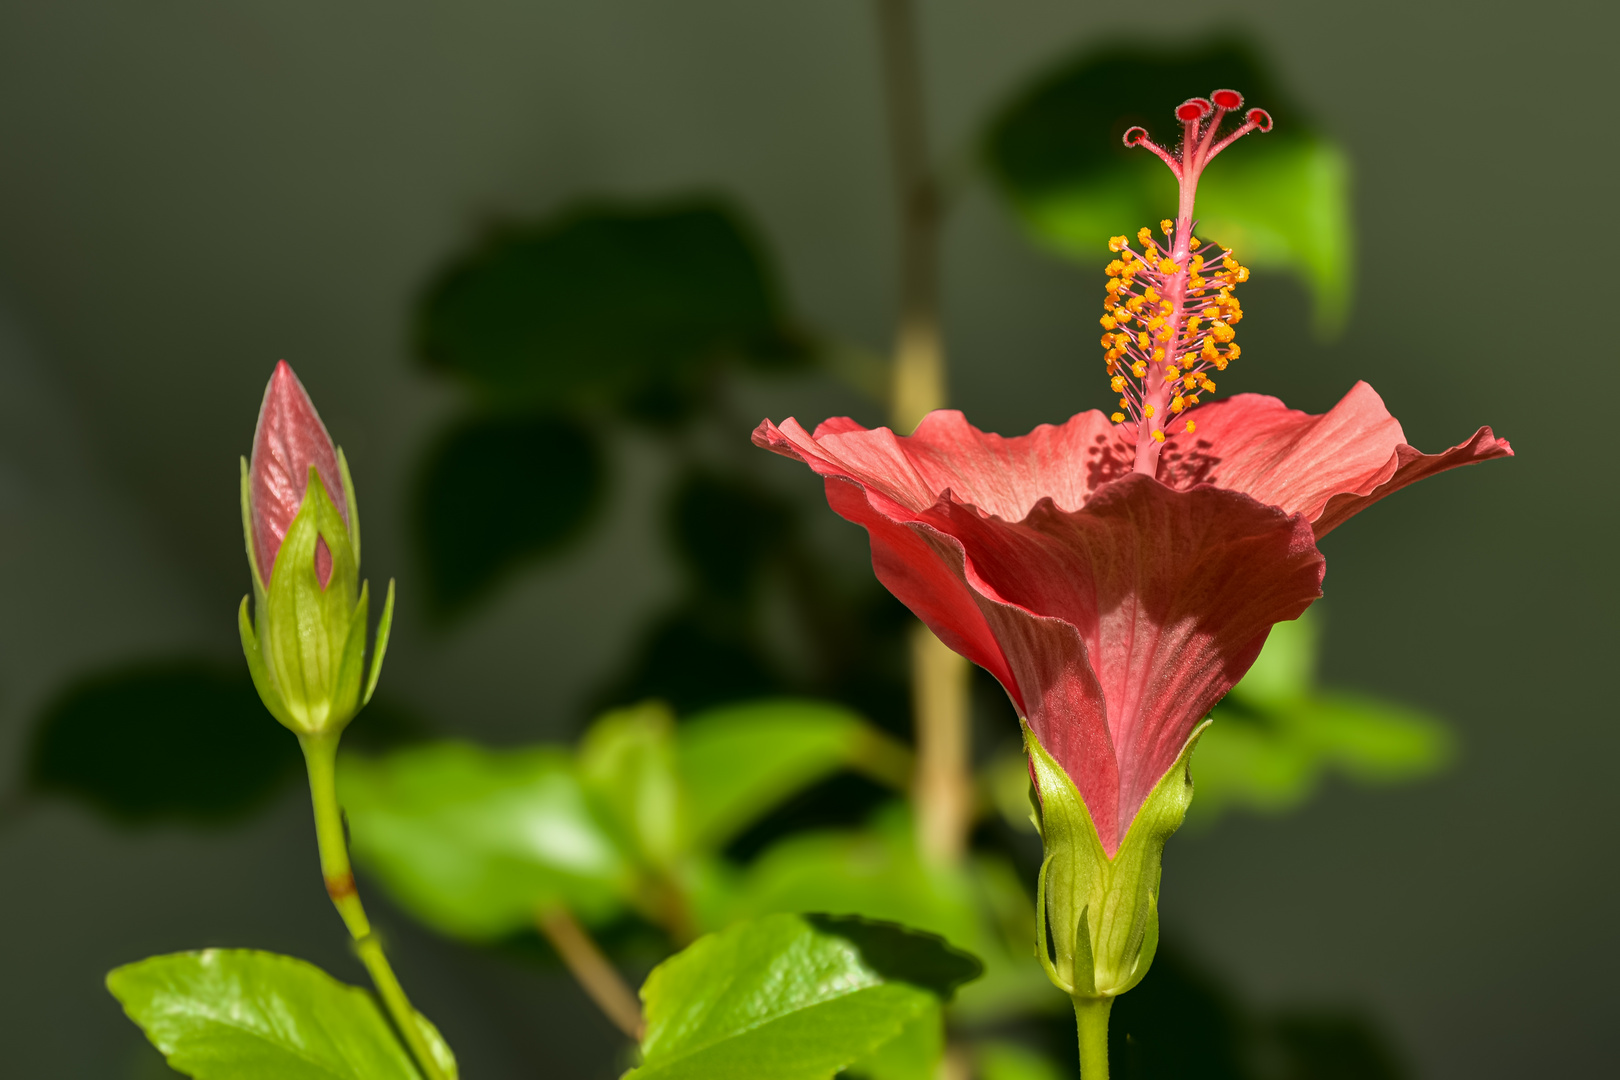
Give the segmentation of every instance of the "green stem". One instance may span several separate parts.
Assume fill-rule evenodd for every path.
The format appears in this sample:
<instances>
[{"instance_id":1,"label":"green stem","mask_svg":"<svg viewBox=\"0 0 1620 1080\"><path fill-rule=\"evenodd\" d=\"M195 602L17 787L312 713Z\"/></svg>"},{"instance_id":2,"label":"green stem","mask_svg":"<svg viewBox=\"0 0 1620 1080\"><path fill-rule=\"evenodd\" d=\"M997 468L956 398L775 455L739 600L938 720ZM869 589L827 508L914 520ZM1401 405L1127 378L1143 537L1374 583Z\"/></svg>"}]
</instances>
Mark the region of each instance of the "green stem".
<instances>
[{"instance_id":1,"label":"green stem","mask_svg":"<svg viewBox=\"0 0 1620 1080\"><path fill-rule=\"evenodd\" d=\"M418 1016L386 958L381 941L374 935L355 886L335 781L335 764L339 735L335 733L299 737L307 767L322 872L328 894L354 940L356 950L393 1021L427 1080L451 1080L437 1061L418 1021Z\"/></svg>"},{"instance_id":2,"label":"green stem","mask_svg":"<svg viewBox=\"0 0 1620 1080\"><path fill-rule=\"evenodd\" d=\"M1073 1000L1077 1022L1081 1080L1109 1080L1108 1042L1108 1026L1113 997L1098 998L1075 996Z\"/></svg>"}]
</instances>

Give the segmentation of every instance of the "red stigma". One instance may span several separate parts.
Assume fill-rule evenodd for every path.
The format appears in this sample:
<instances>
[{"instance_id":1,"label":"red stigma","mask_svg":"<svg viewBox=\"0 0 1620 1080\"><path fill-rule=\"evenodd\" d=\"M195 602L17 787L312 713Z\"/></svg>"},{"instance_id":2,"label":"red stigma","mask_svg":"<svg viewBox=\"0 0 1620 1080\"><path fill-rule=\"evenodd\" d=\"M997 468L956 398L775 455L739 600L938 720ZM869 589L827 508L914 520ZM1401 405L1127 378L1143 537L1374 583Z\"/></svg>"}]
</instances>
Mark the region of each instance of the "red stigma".
<instances>
[{"instance_id":1,"label":"red stigma","mask_svg":"<svg viewBox=\"0 0 1620 1080\"><path fill-rule=\"evenodd\" d=\"M1148 133L1145 128L1138 126L1133 126L1124 133L1123 140L1125 146L1132 147L1139 145L1148 138Z\"/></svg>"},{"instance_id":2,"label":"red stigma","mask_svg":"<svg viewBox=\"0 0 1620 1080\"><path fill-rule=\"evenodd\" d=\"M1251 108L1246 115L1247 122L1254 125L1256 129L1263 133L1271 130L1273 123L1270 114L1263 109L1257 108Z\"/></svg>"},{"instance_id":3,"label":"red stigma","mask_svg":"<svg viewBox=\"0 0 1620 1080\"><path fill-rule=\"evenodd\" d=\"M1228 89L1220 89L1212 92L1211 99L1216 106L1224 110L1235 110L1241 107L1243 100L1242 95L1236 91Z\"/></svg>"},{"instance_id":4,"label":"red stigma","mask_svg":"<svg viewBox=\"0 0 1620 1080\"><path fill-rule=\"evenodd\" d=\"M1208 100L1194 97L1177 107L1175 114L1178 119L1185 123L1192 123L1200 120L1214 108Z\"/></svg>"}]
</instances>

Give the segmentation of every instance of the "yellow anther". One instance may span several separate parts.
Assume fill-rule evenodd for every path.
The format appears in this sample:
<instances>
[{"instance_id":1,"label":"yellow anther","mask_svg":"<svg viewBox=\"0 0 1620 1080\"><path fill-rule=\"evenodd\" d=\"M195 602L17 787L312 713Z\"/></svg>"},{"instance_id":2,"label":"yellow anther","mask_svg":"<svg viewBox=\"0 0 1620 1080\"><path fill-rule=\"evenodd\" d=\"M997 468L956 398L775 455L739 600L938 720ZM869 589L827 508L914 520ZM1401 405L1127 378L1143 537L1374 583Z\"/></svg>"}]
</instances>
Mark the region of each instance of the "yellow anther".
<instances>
[{"instance_id":1,"label":"yellow anther","mask_svg":"<svg viewBox=\"0 0 1620 1080\"><path fill-rule=\"evenodd\" d=\"M1207 279L1199 275L1194 268L1192 275L1189 279L1189 288L1194 291L1200 291L1206 287L1207 283Z\"/></svg>"},{"instance_id":2,"label":"yellow anther","mask_svg":"<svg viewBox=\"0 0 1620 1080\"><path fill-rule=\"evenodd\" d=\"M1166 321L1165 316L1156 316L1148 320L1146 324L1147 329L1151 331L1156 331L1160 329L1165 325Z\"/></svg>"},{"instance_id":3,"label":"yellow anther","mask_svg":"<svg viewBox=\"0 0 1620 1080\"><path fill-rule=\"evenodd\" d=\"M1240 265L1235 259L1228 255L1222 259L1222 266L1227 270L1232 271L1236 271Z\"/></svg>"},{"instance_id":4,"label":"yellow anther","mask_svg":"<svg viewBox=\"0 0 1620 1080\"><path fill-rule=\"evenodd\" d=\"M1111 414L1110 418L1113 423L1118 424L1123 423L1125 419L1124 414L1117 411Z\"/></svg>"},{"instance_id":5,"label":"yellow anther","mask_svg":"<svg viewBox=\"0 0 1620 1080\"><path fill-rule=\"evenodd\" d=\"M1195 250L1202 245L1202 241L1194 236L1190 241L1190 248Z\"/></svg>"},{"instance_id":6,"label":"yellow anther","mask_svg":"<svg viewBox=\"0 0 1620 1080\"><path fill-rule=\"evenodd\" d=\"M1195 274L1199 273L1203 270L1205 263L1203 255L1193 255L1189 262L1189 268L1191 272ZM1192 245L1195 250L1198 245L1198 241L1194 238Z\"/></svg>"},{"instance_id":7,"label":"yellow anther","mask_svg":"<svg viewBox=\"0 0 1620 1080\"><path fill-rule=\"evenodd\" d=\"M1236 272L1236 281L1240 283L1246 282L1249 278L1250 274L1248 267L1239 267Z\"/></svg>"},{"instance_id":8,"label":"yellow anther","mask_svg":"<svg viewBox=\"0 0 1620 1080\"><path fill-rule=\"evenodd\" d=\"M1130 312L1139 313L1145 304L1145 298L1140 296L1133 296L1125 302L1125 306Z\"/></svg>"},{"instance_id":9,"label":"yellow anther","mask_svg":"<svg viewBox=\"0 0 1620 1080\"><path fill-rule=\"evenodd\" d=\"M1162 297L1154 287L1150 285L1144 289L1143 296L1146 301L1156 303L1161 301Z\"/></svg>"},{"instance_id":10,"label":"yellow anther","mask_svg":"<svg viewBox=\"0 0 1620 1080\"><path fill-rule=\"evenodd\" d=\"M1186 433L1191 433L1195 432L1196 428L1195 422L1189 419L1186 423L1185 428Z\"/></svg>"},{"instance_id":11,"label":"yellow anther","mask_svg":"<svg viewBox=\"0 0 1620 1080\"><path fill-rule=\"evenodd\" d=\"M1211 324L1210 332L1213 339L1223 344L1232 341L1235 336L1235 332L1227 323L1216 321Z\"/></svg>"},{"instance_id":12,"label":"yellow anther","mask_svg":"<svg viewBox=\"0 0 1620 1080\"><path fill-rule=\"evenodd\" d=\"M1179 413L1183 411L1186 406L1184 398L1178 394L1171 401L1170 406L1173 413Z\"/></svg>"},{"instance_id":13,"label":"yellow anther","mask_svg":"<svg viewBox=\"0 0 1620 1080\"><path fill-rule=\"evenodd\" d=\"M1163 442L1165 438L1164 431L1156 429L1152 433L1152 438L1157 442Z\"/></svg>"},{"instance_id":14,"label":"yellow anther","mask_svg":"<svg viewBox=\"0 0 1620 1080\"><path fill-rule=\"evenodd\" d=\"M1173 382L1179 375L1179 369L1173 364L1167 365L1164 373L1166 382Z\"/></svg>"},{"instance_id":15,"label":"yellow anther","mask_svg":"<svg viewBox=\"0 0 1620 1080\"><path fill-rule=\"evenodd\" d=\"M1116 259L1109 262L1105 267L1105 274L1111 277L1117 277L1124 268L1125 263Z\"/></svg>"},{"instance_id":16,"label":"yellow anther","mask_svg":"<svg viewBox=\"0 0 1620 1080\"><path fill-rule=\"evenodd\" d=\"M1144 225L1137 234L1137 240L1143 245L1149 245L1152 241L1152 235L1151 230Z\"/></svg>"},{"instance_id":17,"label":"yellow anther","mask_svg":"<svg viewBox=\"0 0 1620 1080\"><path fill-rule=\"evenodd\" d=\"M1104 333L1101 338L1101 345L1105 348L1111 347L1114 343L1114 339L1112 334Z\"/></svg>"},{"instance_id":18,"label":"yellow anther","mask_svg":"<svg viewBox=\"0 0 1620 1080\"><path fill-rule=\"evenodd\" d=\"M1105 286L1106 290L1111 294L1116 294L1125 288L1125 283L1117 278L1112 278Z\"/></svg>"},{"instance_id":19,"label":"yellow anther","mask_svg":"<svg viewBox=\"0 0 1620 1080\"><path fill-rule=\"evenodd\" d=\"M1162 347L1155 347L1152 354L1152 360L1155 362L1159 362L1165 359L1165 349Z\"/></svg>"},{"instance_id":20,"label":"yellow anther","mask_svg":"<svg viewBox=\"0 0 1620 1080\"><path fill-rule=\"evenodd\" d=\"M1192 372L1188 372L1183 379L1183 384L1186 389L1190 389L1199 383L1199 374Z\"/></svg>"},{"instance_id":21,"label":"yellow anther","mask_svg":"<svg viewBox=\"0 0 1620 1080\"><path fill-rule=\"evenodd\" d=\"M1167 237L1172 235L1174 227L1174 221L1170 219L1162 219L1160 223L1160 228Z\"/></svg>"},{"instance_id":22,"label":"yellow anther","mask_svg":"<svg viewBox=\"0 0 1620 1080\"><path fill-rule=\"evenodd\" d=\"M1135 377L1140 378L1145 377L1146 371L1146 366L1141 361L1137 361L1132 366L1132 372Z\"/></svg>"},{"instance_id":23,"label":"yellow anther","mask_svg":"<svg viewBox=\"0 0 1620 1080\"><path fill-rule=\"evenodd\" d=\"M1128 399L1124 397L1120 397L1118 404L1119 408L1124 409L1129 407L1130 403Z\"/></svg>"},{"instance_id":24,"label":"yellow anther","mask_svg":"<svg viewBox=\"0 0 1620 1080\"><path fill-rule=\"evenodd\" d=\"M1218 371L1223 371L1227 368L1228 361L1225 357L1218 357L1213 361Z\"/></svg>"},{"instance_id":25,"label":"yellow anther","mask_svg":"<svg viewBox=\"0 0 1620 1080\"><path fill-rule=\"evenodd\" d=\"M1212 393L1216 392L1216 384L1211 380L1206 377L1201 381L1200 388L1202 391Z\"/></svg>"},{"instance_id":26,"label":"yellow anther","mask_svg":"<svg viewBox=\"0 0 1620 1080\"><path fill-rule=\"evenodd\" d=\"M1123 235L1111 237L1109 241L1109 249L1114 252L1118 252L1124 249L1128 243L1128 238Z\"/></svg>"},{"instance_id":27,"label":"yellow anther","mask_svg":"<svg viewBox=\"0 0 1620 1080\"><path fill-rule=\"evenodd\" d=\"M1120 393L1124 390L1126 379L1122 376L1116 376L1111 379L1110 384L1111 390L1116 393Z\"/></svg>"},{"instance_id":28,"label":"yellow anther","mask_svg":"<svg viewBox=\"0 0 1620 1080\"><path fill-rule=\"evenodd\" d=\"M1174 306L1170 301L1161 299L1159 302L1159 306L1160 310L1168 314L1174 310Z\"/></svg>"},{"instance_id":29,"label":"yellow anther","mask_svg":"<svg viewBox=\"0 0 1620 1080\"><path fill-rule=\"evenodd\" d=\"M1107 329L1112 330L1118 325L1117 321L1110 315L1105 314L1100 319L1100 325Z\"/></svg>"},{"instance_id":30,"label":"yellow anther","mask_svg":"<svg viewBox=\"0 0 1620 1080\"><path fill-rule=\"evenodd\" d=\"M1229 360L1238 358L1241 353L1241 348L1234 342L1228 346L1226 357Z\"/></svg>"},{"instance_id":31,"label":"yellow anther","mask_svg":"<svg viewBox=\"0 0 1620 1080\"><path fill-rule=\"evenodd\" d=\"M1173 260L1167 257L1161 260L1158 268L1161 274L1170 275L1179 272L1180 268Z\"/></svg>"},{"instance_id":32,"label":"yellow anther","mask_svg":"<svg viewBox=\"0 0 1620 1080\"><path fill-rule=\"evenodd\" d=\"M1147 418L1152 418L1155 414L1155 406L1149 404L1144 407L1144 413Z\"/></svg>"},{"instance_id":33,"label":"yellow anther","mask_svg":"<svg viewBox=\"0 0 1620 1080\"><path fill-rule=\"evenodd\" d=\"M1151 345L1151 341L1148 333L1144 332L1139 332L1137 338L1137 346L1144 350L1148 349Z\"/></svg>"}]
</instances>

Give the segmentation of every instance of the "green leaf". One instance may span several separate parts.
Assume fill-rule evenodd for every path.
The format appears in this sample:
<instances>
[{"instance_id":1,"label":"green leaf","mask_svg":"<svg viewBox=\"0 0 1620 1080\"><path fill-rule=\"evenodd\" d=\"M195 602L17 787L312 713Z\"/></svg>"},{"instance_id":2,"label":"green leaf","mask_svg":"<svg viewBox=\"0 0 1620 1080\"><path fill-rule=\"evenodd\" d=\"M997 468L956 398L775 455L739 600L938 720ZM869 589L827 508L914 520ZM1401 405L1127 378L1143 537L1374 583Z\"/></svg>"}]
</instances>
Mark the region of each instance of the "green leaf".
<instances>
[{"instance_id":1,"label":"green leaf","mask_svg":"<svg viewBox=\"0 0 1620 1080\"><path fill-rule=\"evenodd\" d=\"M1068 1080L1067 1076L1048 1058L1016 1044L1003 1042L982 1043L978 1051L979 1080Z\"/></svg>"},{"instance_id":2,"label":"green leaf","mask_svg":"<svg viewBox=\"0 0 1620 1080\"><path fill-rule=\"evenodd\" d=\"M415 534L426 572L427 596L431 609L441 617L463 613L505 577L527 564L562 550L583 531L605 492L606 468L596 435L577 421L556 415L516 415L469 416L453 425L438 439L421 468L414 511Z\"/></svg>"},{"instance_id":3,"label":"green leaf","mask_svg":"<svg viewBox=\"0 0 1620 1080\"><path fill-rule=\"evenodd\" d=\"M613 823L621 843L644 863L666 871L679 856L685 808L676 768L673 714L661 703L651 702L606 713L594 722L582 738L578 752L578 772L602 817Z\"/></svg>"},{"instance_id":4,"label":"green leaf","mask_svg":"<svg viewBox=\"0 0 1620 1080\"><path fill-rule=\"evenodd\" d=\"M246 672L240 666L222 667L201 659L181 658L108 670L76 681L47 704L37 724L27 756L27 778L31 789L81 798L110 817L137 823L176 820L202 822L240 818L258 809L302 771L297 742L266 712Z\"/></svg>"},{"instance_id":5,"label":"green leaf","mask_svg":"<svg viewBox=\"0 0 1620 1080\"><path fill-rule=\"evenodd\" d=\"M985 965L985 975L963 989L955 1010L978 1020L1005 1016L1027 1009L1066 1004L1053 993L1030 951L1034 933L1033 901L1007 866L989 857L979 857L960 867L926 865L917 855L911 818L902 804L896 804L864 830L806 833L785 838L762 853L736 885L730 907L714 914L729 919L755 917L772 912L817 911L853 912L868 918L892 921L939 935L976 955Z\"/></svg>"},{"instance_id":6,"label":"green leaf","mask_svg":"<svg viewBox=\"0 0 1620 1080\"><path fill-rule=\"evenodd\" d=\"M1352 234L1347 160L1341 149L1317 132L1279 91L1261 60L1243 44L1223 39L1183 49L1128 41L1086 51L1039 77L998 114L985 135L985 155L996 184L1034 239L1050 249L1098 270L1107 258L1107 238L1175 215L1175 178L1153 154L1121 145L1125 128L1140 123L1162 142L1174 145L1180 136L1172 109L1187 98L1231 86L1271 112L1277 124L1270 134L1248 136L1211 164L1198 189L1199 234L1231 246L1241 261L1257 268L1285 268L1300 274L1313 290L1317 324L1323 331L1337 331L1347 316L1352 278Z\"/></svg>"},{"instance_id":7,"label":"green leaf","mask_svg":"<svg viewBox=\"0 0 1620 1080\"><path fill-rule=\"evenodd\" d=\"M598 204L576 207L539 223L500 229L446 269L428 291L417 315L419 348L431 367L457 375L494 400L559 408L610 405L642 415L665 416L685 410L700 396L706 371L732 357L767 364L798 357L766 256L742 217L725 203L709 198L646 206Z\"/></svg>"},{"instance_id":8,"label":"green leaf","mask_svg":"<svg viewBox=\"0 0 1620 1080\"><path fill-rule=\"evenodd\" d=\"M1295 622L1277 624L1253 667L1212 714L1213 722L1201 742L1194 767L1200 794L1191 814L1205 824L1237 804L1260 812L1280 813L1302 805L1319 786L1326 773L1334 769L1361 783L1397 782L1432 774L1450 762L1454 742L1444 723L1418 710L1365 696L1317 690L1314 682L1320 634L1309 613Z\"/></svg>"},{"instance_id":9,"label":"green leaf","mask_svg":"<svg viewBox=\"0 0 1620 1080\"><path fill-rule=\"evenodd\" d=\"M847 1076L873 1080L936 1080L945 1049L944 1009L936 1002L902 1028L899 1034L847 1069Z\"/></svg>"},{"instance_id":10,"label":"green leaf","mask_svg":"<svg viewBox=\"0 0 1620 1080\"><path fill-rule=\"evenodd\" d=\"M373 758L344 753L339 762L339 793L349 821L355 858L413 915L442 932L474 940L491 940L532 926L537 907L561 902L589 921L617 911L633 880L633 868L589 803L566 751L546 748L492 751L457 742L440 742Z\"/></svg>"},{"instance_id":11,"label":"green leaf","mask_svg":"<svg viewBox=\"0 0 1620 1080\"><path fill-rule=\"evenodd\" d=\"M643 1064L625 1076L645 1080L825 1080L899 1036L904 1028L936 1005L939 999L929 988L939 970L964 961L942 939L853 920L814 919L780 913L704 937L654 970L641 990L648 1027L642 1043Z\"/></svg>"},{"instance_id":12,"label":"green leaf","mask_svg":"<svg viewBox=\"0 0 1620 1080\"><path fill-rule=\"evenodd\" d=\"M212 949L153 957L117 968L107 975L107 987L177 1071L206 1080L420 1080L418 1071L369 992L340 983L314 966L296 958L258 951Z\"/></svg>"},{"instance_id":13,"label":"green leaf","mask_svg":"<svg viewBox=\"0 0 1620 1080\"><path fill-rule=\"evenodd\" d=\"M1261 652L1249 670L1230 692L1232 700L1257 709L1297 702L1309 696L1314 690L1318 655L1320 650L1320 631L1314 610L1309 609L1297 619L1274 625Z\"/></svg>"},{"instance_id":14,"label":"green leaf","mask_svg":"<svg viewBox=\"0 0 1620 1080\"><path fill-rule=\"evenodd\" d=\"M676 759L685 798L686 848L717 850L751 822L793 794L845 766L885 775L891 780L908 775L909 752L842 706L805 700L773 699L727 706L707 711L677 726Z\"/></svg>"}]
</instances>

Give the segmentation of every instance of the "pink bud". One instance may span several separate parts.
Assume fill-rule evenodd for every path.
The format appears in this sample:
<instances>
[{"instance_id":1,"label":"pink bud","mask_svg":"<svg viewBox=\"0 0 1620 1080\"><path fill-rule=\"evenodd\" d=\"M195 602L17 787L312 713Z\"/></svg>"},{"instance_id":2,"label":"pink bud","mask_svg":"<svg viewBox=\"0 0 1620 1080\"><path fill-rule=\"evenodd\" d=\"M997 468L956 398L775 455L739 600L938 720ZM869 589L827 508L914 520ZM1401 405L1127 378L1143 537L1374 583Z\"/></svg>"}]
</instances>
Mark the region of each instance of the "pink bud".
<instances>
[{"instance_id":1,"label":"pink bud","mask_svg":"<svg viewBox=\"0 0 1620 1080\"><path fill-rule=\"evenodd\" d=\"M268 584L277 553L302 503L308 481L309 466L314 465L327 492L348 525L349 514L335 447L306 391L285 359L278 363L267 386L256 427L249 470L249 497L253 526L254 549L262 579ZM323 589L331 577L332 557L323 537L316 547L316 570Z\"/></svg>"}]
</instances>

